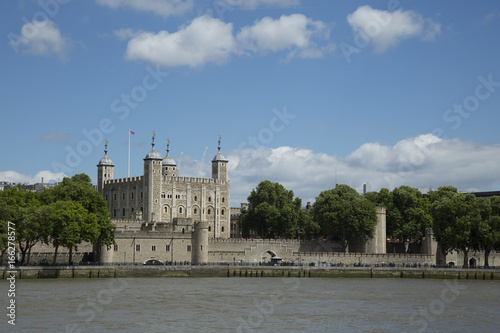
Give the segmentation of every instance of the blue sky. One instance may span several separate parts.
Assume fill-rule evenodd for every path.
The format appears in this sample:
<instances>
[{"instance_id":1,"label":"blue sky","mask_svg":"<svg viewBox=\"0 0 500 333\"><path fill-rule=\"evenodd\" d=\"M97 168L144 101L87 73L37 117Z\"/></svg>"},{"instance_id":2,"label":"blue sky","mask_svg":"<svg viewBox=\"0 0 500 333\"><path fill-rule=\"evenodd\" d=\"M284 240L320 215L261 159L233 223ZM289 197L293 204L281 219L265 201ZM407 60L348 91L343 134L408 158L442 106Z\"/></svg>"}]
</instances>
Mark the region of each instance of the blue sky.
<instances>
[{"instance_id":1,"label":"blue sky","mask_svg":"<svg viewBox=\"0 0 500 333\"><path fill-rule=\"evenodd\" d=\"M343 182L360 191L365 182L374 190L405 184L420 188L434 188L450 184L464 191L500 190L500 136L498 128L500 115L500 3L496 1L466 2L405 1L235 0L184 1L178 0L101 0L89 1L49 0L2 1L0 14L2 67L0 107L2 114L0 181L29 182L53 180L83 172L96 179L96 164L103 155L104 138L109 140L109 156L115 164L115 178L127 177L128 128L135 132L131 141L131 176L143 175L142 159L149 150L153 129L156 133L156 150L165 155L167 137L171 142L171 156L177 161L181 176L210 176L210 161L217 151L217 136L222 135L222 151L229 161L233 205L243 202L260 180L278 181L305 201L312 201L322 191Z\"/></svg>"}]
</instances>

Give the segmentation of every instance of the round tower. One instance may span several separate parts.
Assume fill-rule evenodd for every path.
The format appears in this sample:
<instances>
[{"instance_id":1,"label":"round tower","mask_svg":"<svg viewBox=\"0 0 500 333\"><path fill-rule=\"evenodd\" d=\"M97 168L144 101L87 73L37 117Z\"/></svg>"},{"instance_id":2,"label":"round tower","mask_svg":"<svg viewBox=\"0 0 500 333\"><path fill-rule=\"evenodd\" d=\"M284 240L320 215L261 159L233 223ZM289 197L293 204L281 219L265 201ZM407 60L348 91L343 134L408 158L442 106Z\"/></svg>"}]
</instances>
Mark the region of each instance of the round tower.
<instances>
[{"instance_id":1,"label":"round tower","mask_svg":"<svg viewBox=\"0 0 500 333\"><path fill-rule=\"evenodd\" d=\"M144 221L151 222L158 221L161 217L160 201L161 179L162 157L154 148L155 144L155 133L153 130L152 145L152 149L148 153L144 159L144 190L145 194L144 201L144 206L145 210L143 216Z\"/></svg>"},{"instance_id":2,"label":"round tower","mask_svg":"<svg viewBox=\"0 0 500 333\"><path fill-rule=\"evenodd\" d=\"M98 179L97 183L98 191L102 196L105 182L108 180L113 179L114 164L108 156L107 153L108 149L107 151L108 142L106 138L105 143L104 156L99 162L97 166L98 168Z\"/></svg>"},{"instance_id":3,"label":"round tower","mask_svg":"<svg viewBox=\"0 0 500 333\"><path fill-rule=\"evenodd\" d=\"M170 151L169 147L170 143L169 139L167 139L167 154L165 158L163 159L162 164L162 172L163 176L172 176L176 177L177 175L177 167L176 163L169 155L169 151Z\"/></svg>"},{"instance_id":4,"label":"round tower","mask_svg":"<svg viewBox=\"0 0 500 333\"><path fill-rule=\"evenodd\" d=\"M196 265L205 264L208 262L208 226L204 223L200 222L196 222L194 225L194 229L192 243L192 249L193 247L192 256L193 254L192 260L193 264L198 264Z\"/></svg>"}]
</instances>

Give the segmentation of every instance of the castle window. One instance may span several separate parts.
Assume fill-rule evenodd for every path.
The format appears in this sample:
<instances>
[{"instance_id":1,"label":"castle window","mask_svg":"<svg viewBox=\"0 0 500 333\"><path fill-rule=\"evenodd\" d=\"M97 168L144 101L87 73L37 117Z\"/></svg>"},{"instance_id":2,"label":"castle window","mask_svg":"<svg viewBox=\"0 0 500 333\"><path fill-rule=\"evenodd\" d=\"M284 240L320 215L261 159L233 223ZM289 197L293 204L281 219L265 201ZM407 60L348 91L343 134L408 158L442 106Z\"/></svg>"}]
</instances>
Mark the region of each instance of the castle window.
<instances>
[{"instance_id":1,"label":"castle window","mask_svg":"<svg viewBox=\"0 0 500 333\"><path fill-rule=\"evenodd\" d=\"M162 193L161 196L161 198L165 198L166 197L165 193Z\"/></svg>"},{"instance_id":2,"label":"castle window","mask_svg":"<svg viewBox=\"0 0 500 333\"><path fill-rule=\"evenodd\" d=\"M168 198L172 198L172 195L170 194L167 195Z\"/></svg>"},{"instance_id":3,"label":"castle window","mask_svg":"<svg viewBox=\"0 0 500 333\"><path fill-rule=\"evenodd\" d=\"M141 205L140 210L142 213L143 211L143 207Z\"/></svg>"},{"instance_id":4,"label":"castle window","mask_svg":"<svg viewBox=\"0 0 500 333\"><path fill-rule=\"evenodd\" d=\"M211 210L209 208L207 211L208 216L209 215L211 214Z\"/></svg>"},{"instance_id":5,"label":"castle window","mask_svg":"<svg viewBox=\"0 0 500 333\"><path fill-rule=\"evenodd\" d=\"M224 232L224 227L221 227L221 232Z\"/></svg>"},{"instance_id":6,"label":"castle window","mask_svg":"<svg viewBox=\"0 0 500 333\"><path fill-rule=\"evenodd\" d=\"M152 251L156 251L156 246L154 245L152 245Z\"/></svg>"},{"instance_id":7,"label":"castle window","mask_svg":"<svg viewBox=\"0 0 500 333\"><path fill-rule=\"evenodd\" d=\"M131 211L133 214L134 211L134 207L131 207Z\"/></svg>"},{"instance_id":8,"label":"castle window","mask_svg":"<svg viewBox=\"0 0 500 333\"><path fill-rule=\"evenodd\" d=\"M225 198L223 196L222 201L223 204L225 202Z\"/></svg>"},{"instance_id":9,"label":"castle window","mask_svg":"<svg viewBox=\"0 0 500 333\"><path fill-rule=\"evenodd\" d=\"M186 233L185 232L185 229L183 227L182 229L182 234Z\"/></svg>"},{"instance_id":10,"label":"castle window","mask_svg":"<svg viewBox=\"0 0 500 333\"><path fill-rule=\"evenodd\" d=\"M114 201L116 201L116 193L114 193L113 198Z\"/></svg>"},{"instance_id":11,"label":"castle window","mask_svg":"<svg viewBox=\"0 0 500 333\"><path fill-rule=\"evenodd\" d=\"M211 230L211 226L209 226L208 229L209 233Z\"/></svg>"},{"instance_id":12,"label":"castle window","mask_svg":"<svg viewBox=\"0 0 500 333\"><path fill-rule=\"evenodd\" d=\"M118 245L115 244L114 247L114 251L118 251Z\"/></svg>"},{"instance_id":13,"label":"castle window","mask_svg":"<svg viewBox=\"0 0 500 333\"><path fill-rule=\"evenodd\" d=\"M182 207L179 207L179 214L182 214L183 210Z\"/></svg>"},{"instance_id":14,"label":"castle window","mask_svg":"<svg viewBox=\"0 0 500 333\"><path fill-rule=\"evenodd\" d=\"M125 192L123 192L122 195L122 200L125 200Z\"/></svg>"},{"instance_id":15,"label":"castle window","mask_svg":"<svg viewBox=\"0 0 500 333\"><path fill-rule=\"evenodd\" d=\"M122 216L125 217L125 208L123 208L122 211Z\"/></svg>"},{"instance_id":16,"label":"castle window","mask_svg":"<svg viewBox=\"0 0 500 333\"><path fill-rule=\"evenodd\" d=\"M208 202L211 202L211 197L209 195L208 199Z\"/></svg>"},{"instance_id":17,"label":"castle window","mask_svg":"<svg viewBox=\"0 0 500 333\"><path fill-rule=\"evenodd\" d=\"M164 209L164 213L167 213L168 211L168 209L165 205Z\"/></svg>"},{"instance_id":18,"label":"castle window","mask_svg":"<svg viewBox=\"0 0 500 333\"><path fill-rule=\"evenodd\" d=\"M114 209L113 212L113 217L116 217L116 209Z\"/></svg>"},{"instance_id":19,"label":"castle window","mask_svg":"<svg viewBox=\"0 0 500 333\"><path fill-rule=\"evenodd\" d=\"M224 215L225 212L223 208L221 211L221 215Z\"/></svg>"},{"instance_id":20,"label":"castle window","mask_svg":"<svg viewBox=\"0 0 500 333\"><path fill-rule=\"evenodd\" d=\"M197 201L197 196L194 196L194 201Z\"/></svg>"},{"instance_id":21,"label":"castle window","mask_svg":"<svg viewBox=\"0 0 500 333\"><path fill-rule=\"evenodd\" d=\"M140 251L140 244L136 244L136 251Z\"/></svg>"},{"instance_id":22,"label":"castle window","mask_svg":"<svg viewBox=\"0 0 500 333\"><path fill-rule=\"evenodd\" d=\"M195 207L193 212L195 213L193 214L197 214L197 209Z\"/></svg>"},{"instance_id":23,"label":"castle window","mask_svg":"<svg viewBox=\"0 0 500 333\"><path fill-rule=\"evenodd\" d=\"M159 203L158 202L158 199L155 199L155 204Z\"/></svg>"},{"instance_id":24,"label":"castle window","mask_svg":"<svg viewBox=\"0 0 500 333\"><path fill-rule=\"evenodd\" d=\"M190 252L191 250L191 245L187 245L187 251Z\"/></svg>"},{"instance_id":25,"label":"castle window","mask_svg":"<svg viewBox=\"0 0 500 333\"><path fill-rule=\"evenodd\" d=\"M170 251L170 245L167 244L166 246L166 250L167 252Z\"/></svg>"},{"instance_id":26,"label":"castle window","mask_svg":"<svg viewBox=\"0 0 500 333\"><path fill-rule=\"evenodd\" d=\"M134 197L134 192L131 192L131 198L133 201Z\"/></svg>"},{"instance_id":27,"label":"castle window","mask_svg":"<svg viewBox=\"0 0 500 333\"><path fill-rule=\"evenodd\" d=\"M180 195L176 195L175 197L176 199L180 199Z\"/></svg>"}]
</instances>

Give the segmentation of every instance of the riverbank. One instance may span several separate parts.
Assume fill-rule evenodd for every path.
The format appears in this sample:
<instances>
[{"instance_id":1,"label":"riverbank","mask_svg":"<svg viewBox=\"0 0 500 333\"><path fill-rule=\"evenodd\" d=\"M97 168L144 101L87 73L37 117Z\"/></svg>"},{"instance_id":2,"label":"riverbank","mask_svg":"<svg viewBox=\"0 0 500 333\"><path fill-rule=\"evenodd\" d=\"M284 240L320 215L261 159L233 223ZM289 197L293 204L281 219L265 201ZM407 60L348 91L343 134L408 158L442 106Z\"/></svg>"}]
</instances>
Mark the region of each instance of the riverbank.
<instances>
[{"instance_id":1,"label":"riverbank","mask_svg":"<svg viewBox=\"0 0 500 333\"><path fill-rule=\"evenodd\" d=\"M1 279L5 279L14 274L19 279L62 278L107 278L130 277L254 277L271 277L332 278L339 277L372 278L394 278L447 279L484 280L500 280L500 269L474 269L428 268L352 267L315 267L281 266L276 267L262 266L138 266L67 266L59 267L33 266L31 267L20 267L13 270L3 270Z\"/></svg>"}]
</instances>

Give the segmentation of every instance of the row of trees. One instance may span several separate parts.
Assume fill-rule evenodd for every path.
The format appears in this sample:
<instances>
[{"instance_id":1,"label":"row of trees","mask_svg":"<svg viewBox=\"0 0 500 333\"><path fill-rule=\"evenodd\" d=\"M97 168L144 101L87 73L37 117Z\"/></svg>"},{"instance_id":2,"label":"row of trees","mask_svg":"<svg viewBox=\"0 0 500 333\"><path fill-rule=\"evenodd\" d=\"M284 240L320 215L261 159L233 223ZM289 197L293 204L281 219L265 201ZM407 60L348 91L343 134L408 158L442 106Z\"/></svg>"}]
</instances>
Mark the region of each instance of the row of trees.
<instances>
[{"instance_id":1,"label":"row of trees","mask_svg":"<svg viewBox=\"0 0 500 333\"><path fill-rule=\"evenodd\" d=\"M500 197L478 199L472 194L458 193L456 188L449 186L442 187L425 196L417 189L407 186L401 186L391 191L385 188L377 193L368 193L363 196L347 185L339 185L334 188L321 192L316 199L311 211L303 210L300 198L294 198L293 191L285 189L282 185L265 180L253 190L248 198L248 208L243 210L239 220L243 236L257 235L263 238L310 238L321 237L341 241L345 250L349 241L355 238L372 238L377 221L376 206L386 207L387 236L404 244L408 252L409 242L421 242L427 228L432 228L436 239L445 254L458 249L464 253L464 266L468 265L468 251L473 250L483 250L485 255L485 266L489 265L488 258L491 251L500 251Z\"/></svg>"},{"instance_id":2,"label":"row of trees","mask_svg":"<svg viewBox=\"0 0 500 333\"><path fill-rule=\"evenodd\" d=\"M15 238L20 254L20 265L29 264L31 251L34 245L40 242L51 245L55 248L53 263L55 264L59 247L68 248L70 253L69 261L71 265L73 251L82 241L109 247L114 244L114 235L115 227L109 217L106 201L93 187L90 177L84 174L79 174L69 178L64 178L62 182L52 188L39 193L26 191L19 185L0 192L0 249L2 253L2 258L8 246L7 225L9 221L14 223L16 232Z\"/></svg>"}]
</instances>

